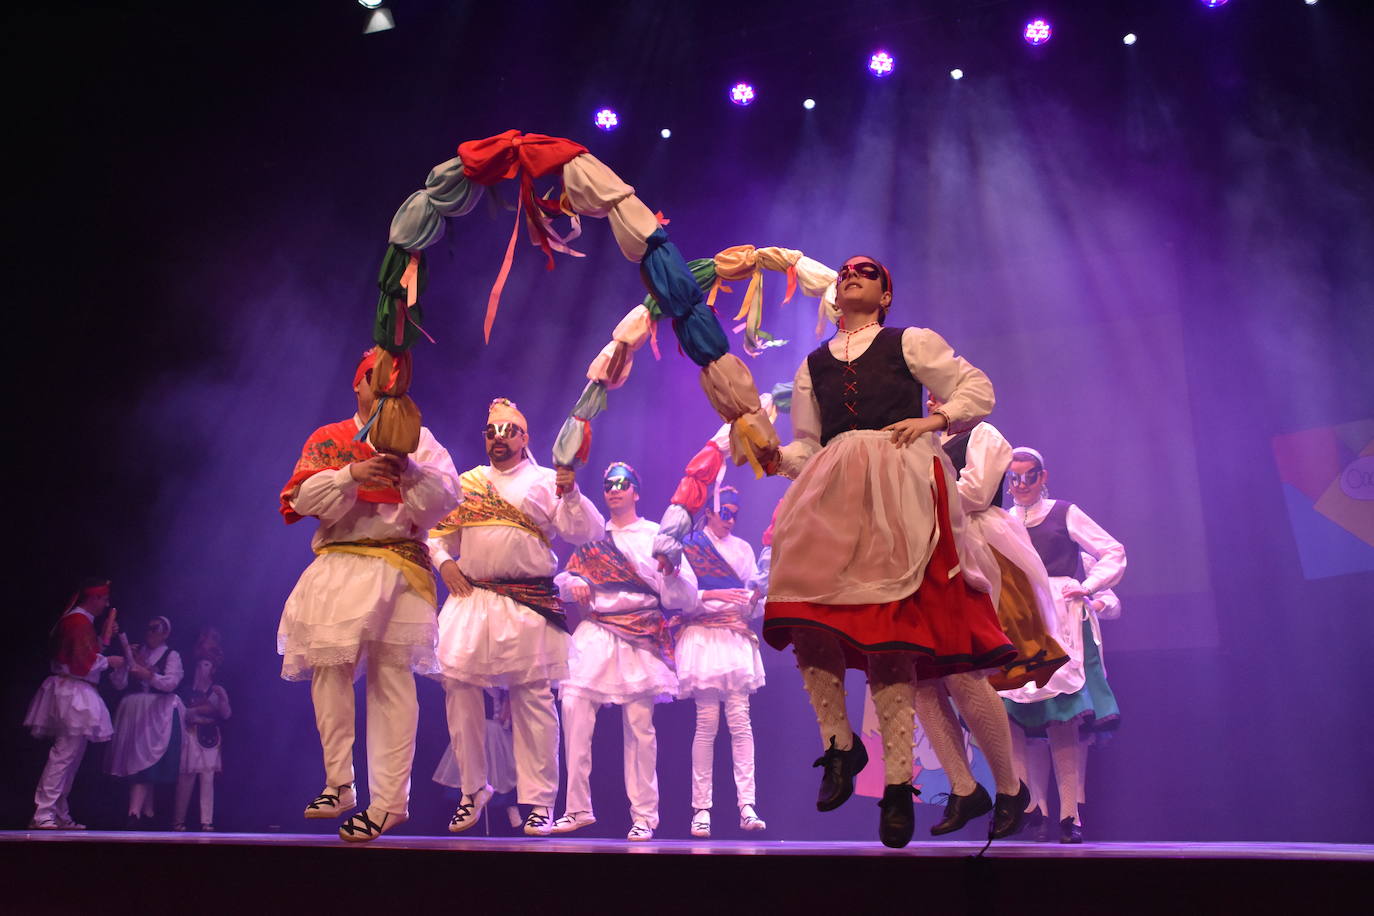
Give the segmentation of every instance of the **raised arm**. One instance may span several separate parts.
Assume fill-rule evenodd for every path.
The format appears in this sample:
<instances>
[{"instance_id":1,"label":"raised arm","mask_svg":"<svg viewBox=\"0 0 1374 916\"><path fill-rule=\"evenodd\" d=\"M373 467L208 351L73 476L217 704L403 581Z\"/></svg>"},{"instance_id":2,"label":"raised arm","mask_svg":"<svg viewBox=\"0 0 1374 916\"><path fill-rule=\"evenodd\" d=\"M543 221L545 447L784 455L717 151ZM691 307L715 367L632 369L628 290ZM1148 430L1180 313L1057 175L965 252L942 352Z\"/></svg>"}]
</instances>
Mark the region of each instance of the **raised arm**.
<instances>
[{"instance_id":1,"label":"raised arm","mask_svg":"<svg viewBox=\"0 0 1374 916\"><path fill-rule=\"evenodd\" d=\"M960 433L973 427L991 413L995 400L992 384L986 375L963 358L955 355L951 346L937 333L928 328L905 328L902 339L903 352L908 368L916 378L944 403L935 412L946 416L948 430L953 433Z\"/></svg>"}]
</instances>

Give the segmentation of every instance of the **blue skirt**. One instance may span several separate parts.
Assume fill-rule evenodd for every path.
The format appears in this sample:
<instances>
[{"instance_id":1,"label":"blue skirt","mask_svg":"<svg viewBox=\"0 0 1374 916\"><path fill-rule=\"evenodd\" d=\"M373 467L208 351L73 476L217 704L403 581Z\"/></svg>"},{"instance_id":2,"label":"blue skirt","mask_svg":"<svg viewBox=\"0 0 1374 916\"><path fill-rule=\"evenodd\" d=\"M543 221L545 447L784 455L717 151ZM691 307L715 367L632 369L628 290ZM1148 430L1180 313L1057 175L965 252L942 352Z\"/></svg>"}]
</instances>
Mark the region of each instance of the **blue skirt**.
<instances>
[{"instance_id":1,"label":"blue skirt","mask_svg":"<svg viewBox=\"0 0 1374 916\"><path fill-rule=\"evenodd\" d=\"M1020 703L1004 700L1009 717L1031 737L1046 737L1046 726L1055 723L1078 723L1086 736L1114 731L1120 724L1120 711L1116 698L1107 681L1099 647L1093 638L1089 621L1082 622L1083 635L1085 685L1073 694L1065 694L1035 703Z\"/></svg>"}]
</instances>

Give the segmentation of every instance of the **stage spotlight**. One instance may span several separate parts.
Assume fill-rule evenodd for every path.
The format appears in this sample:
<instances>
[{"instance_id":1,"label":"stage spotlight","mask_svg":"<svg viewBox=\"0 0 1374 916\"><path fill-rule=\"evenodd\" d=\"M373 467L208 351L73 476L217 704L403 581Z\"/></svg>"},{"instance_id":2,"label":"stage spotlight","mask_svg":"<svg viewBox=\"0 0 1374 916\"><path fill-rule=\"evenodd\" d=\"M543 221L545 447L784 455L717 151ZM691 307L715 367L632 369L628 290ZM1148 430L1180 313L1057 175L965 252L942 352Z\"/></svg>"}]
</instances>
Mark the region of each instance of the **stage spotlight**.
<instances>
[{"instance_id":1,"label":"stage spotlight","mask_svg":"<svg viewBox=\"0 0 1374 916\"><path fill-rule=\"evenodd\" d=\"M1133 33L1128 33L1122 38L1123 44L1129 46L1134 45L1137 41L1137 36Z\"/></svg>"},{"instance_id":2,"label":"stage spotlight","mask_svg":"<svg viewBox=\"0 0 1374 916\"><path fill-rule=\"evenodd\" d=\"M816 107L816 103L814 99L810 98L806 98L802 104L805 110L811 110Z\"/></svg>"},{"instance_id":3,"label":"stage spotlight","mask_svg":"<svg viewBox=\"0 0 1374 916\"><path fill-rule=\"evenodd\" d=\"M730 98L733 103L740 106L748 106L755 100L756 94L754 89L749 83L741 82L730 88Z\"/></svg>"},{"instance_id":4,"label":"stage spotlight","mask_svg":"<svg viewBox=\"0 0 1374 916\"><path fill-rule=\"evenodd\" d=\"M1023 34L1025 41L1034 46L1040 46L1049 41L1052 35L1052 26L1046 19L1036 19L1026 23Z\"/></svg>"},{"instance_id":5,"label":"stage spotlight","mask_svg":"<svg viewBox=\"0 0 1374 916\"><path fill-rule=\"evenodd\" d=\"M672 134L671 130L667 128L663 128L660 132L661 138L665 139L669 139Z\"/></svg>"},{"instance_id":6,"label":"stage spotlight","mask_svg":"<svg viewBox=\"0 0 1374 916\"><path fill-rule=\"evenodd\" d=\"M1214 8L1222 6L1226 4L1229 0L1200 0L1204 5L1210 8Z\"/></svg>"},{"instance_id":7,"label":"stage spotlight","mask_svg":"<svg viewBox=\"0 0 1374 916\"><path fill-rule=\"evenodd\" d=\"M384 0L358 0L360 6L370 10L375 9L381 6Z\"/></svg>"},{"instance_id":8,"label":"stage spotlight","mask_svg":"<svg viewBox=\"0 0 1374 916\"><path fill-rule=\"evenodd\" d=\"M618 117L615 111L608 108L604 108L597 111L595 115L594 120L596 127L604 131L610 131L614 129L618 126Z\"/></svg>"},{"instance_id":9,"label":"stage spotlight","mask_svg":"<svg viewBox=\"0 0 1374 916\"><path fill-rule=\"evenodd\" d=\"M1319 0L1305 0L1305 4L1308 5L1316 5L1318 1Z\"/></svg>"},{"instance_id":10,"label":"stage spotlight","mask_svg":"<svg viewBox=\"0 0 1374 916\"><path fill-rule=\"evenodd\" d=\"M955 80L961 80L964 75L964 71L962 69L956 68L950 71L950 77Z\"/></svg>"},{"instance_id":11,"label":"stage spotlight","mask_svg":"<svg viewBox=\"0 0 1374 916\"><path fill-rule=\"evenodd\" d=\"M891 74L895 64L895 60L885 51L880 50L872 55L869 62L868 67L873 74L878 77L884 77Z\"/></svg>"},{"instance_id":12,"label":"stage spotlight","mask_svg":"<svg viewBox=\"0 0 1374 916\"><path fill-rule=\"evenodd\" d=\"M392 12L384 6L380 6L371 12L364 29L364 34L370 34L390 30L396 26Z\"/></svg>"}]
</instances>

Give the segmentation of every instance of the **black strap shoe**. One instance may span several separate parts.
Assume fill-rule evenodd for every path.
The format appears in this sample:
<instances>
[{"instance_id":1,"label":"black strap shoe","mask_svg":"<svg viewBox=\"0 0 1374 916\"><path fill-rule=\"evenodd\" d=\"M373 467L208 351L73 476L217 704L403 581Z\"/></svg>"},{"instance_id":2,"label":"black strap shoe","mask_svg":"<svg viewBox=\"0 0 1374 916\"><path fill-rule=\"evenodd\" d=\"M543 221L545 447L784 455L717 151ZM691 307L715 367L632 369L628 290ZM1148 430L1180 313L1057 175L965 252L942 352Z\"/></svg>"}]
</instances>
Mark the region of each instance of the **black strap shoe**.
<instances>
[{"instance_id":1,"label":"black strap shoe","mask_svg":"<svg viewBox=\"0 0 1374 916\"><path fill-rule=\"evenodd\" d=\"M910 842L915 828L914 798L920 794L919 790L909 784L886 785L883 798L877 803L881 810L880 817L879 836L883 844L890 848L903 848Z\"/></svg>"},{"instance_id":2,"label":"black strap shoe","mask_svg":"<svg viewBox=\"0 0 1374 916\"><path fill-rule=\"evenodd\" d=\"M1082 844L1082 840L1081 827L1075 823L1074 818L1071 817L1063 819L1060 823L1060 835L1059 842L1062 844Z\"/></svg>"},{"instance_id":3,"label":"black strap shoe","mask_svg":"<svg viewBox=\"0 0 1374 916\"><path fill-rule=\"evenodd\" d=\"M852 748L845 750L837 749L834 736L831 737L830 746L822 756L813 762L813 767L824 767L817 799L817 809L822 812L836 809L850 798L853 792L855 777L868 763L868 754L858 734L854 732Z\"/></svg>"},{"instance_id":4,"label":"black strap shoe","mask_svg":"<svg viewBox=\"0 0 1374 916\"><path fill-rule=\"evenodd\" d=\"M945 809L943 820L931 828L931 835L938 836L954 832L964 827L968 822L993 810L993 802L981 784L977 784L973 793L962 796L950 793Z\"/></svg>"},{"instance_id":5,"label":"black strap shoe","mask_svg":"<svg viewBox=\"0 0 1374 916\"><path fill-rule=\"evenodd\" d=\"M1024 816L1022 828L1031 841L1039 843L1048 843L1051 838L1050 832L1052 823L1048 817L1037 809L1029 810Z\"/></svg>"},{"instance_id":6,"label":"black strap shoe","mask_svg":"<svg viewBox=\"0 0 1374 916\"><path fill-rule=\"evenodd\" d=\"M1029 788L1022 782L1016 795L997 794L990 837L994 839L1003 839L1014 835L1020 831L1030 798Z\"/></svg>"}]
</instances>

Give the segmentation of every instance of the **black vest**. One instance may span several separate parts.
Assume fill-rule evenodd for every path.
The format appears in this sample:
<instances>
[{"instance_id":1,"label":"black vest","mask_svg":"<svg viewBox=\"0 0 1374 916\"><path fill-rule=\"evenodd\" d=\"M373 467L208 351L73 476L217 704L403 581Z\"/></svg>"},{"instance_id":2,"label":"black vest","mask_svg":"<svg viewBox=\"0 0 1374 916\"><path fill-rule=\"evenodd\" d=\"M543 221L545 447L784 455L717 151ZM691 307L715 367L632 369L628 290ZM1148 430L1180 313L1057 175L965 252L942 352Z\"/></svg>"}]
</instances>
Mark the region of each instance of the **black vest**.
<instances>
[{"instance_id":1,"label":"black vest","mask_svg":"<svg viewBox=\"0 0 1374 916\"><path fill-rule=\"evenodd\" d=\"M905 419L923 416L923 386L911 375L902 350L902 328L882 328L861 356L847 364L831 355L828 342L811 352L807 362L821 416L821 444L825 445L835 436L848 430L876 430Z\"/></svg>"},{"instance_id":2,"label":"black vest","mask_svg":"<svg viewBox=\"0 0 1374 916\"><path fill-rule=\"evenodd\" d=\"M943 445L944 449L956 471L956 479L962 476L962 472L967 462L967 448L972 429L947 439ZM1003 507L1003 487L999 484L991 503L992 506Z\"/></svg>"},{"instance_id":3,"label":"black vest","mask_svg":"<svg viewBox=\"0 0 1374 916\"><path fill-rule=\"evenodd\" d=\"M1066 519L1071 503L1059 500L1037 526L1027 528L1032 543L1043 562L1049 575L1073 578L1081 582L1084 576L1080 546L1069 536Z\"/></svg>"}]
</instances>

